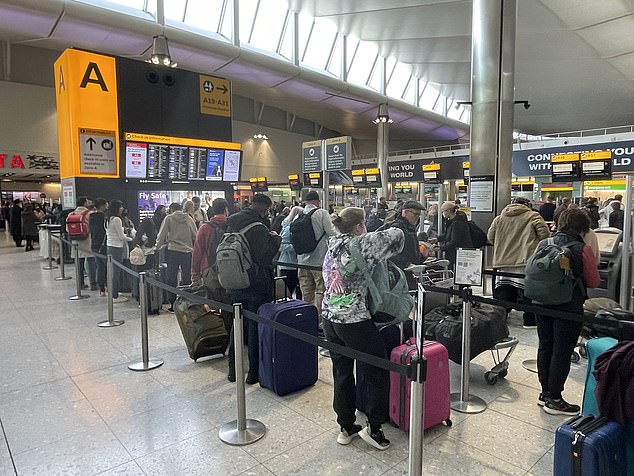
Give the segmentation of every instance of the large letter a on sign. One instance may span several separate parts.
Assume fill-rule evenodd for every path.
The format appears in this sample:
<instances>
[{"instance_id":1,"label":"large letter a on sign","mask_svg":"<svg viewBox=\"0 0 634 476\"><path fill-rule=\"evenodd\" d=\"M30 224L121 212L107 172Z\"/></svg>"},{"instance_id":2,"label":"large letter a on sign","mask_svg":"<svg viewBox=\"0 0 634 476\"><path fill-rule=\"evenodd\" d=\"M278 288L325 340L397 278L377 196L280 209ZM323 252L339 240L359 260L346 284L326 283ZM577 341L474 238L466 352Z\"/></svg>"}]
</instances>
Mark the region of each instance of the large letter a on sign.
<instances>
[{"instance_id":1,"label":"large letter a on sign","mask_svg":"<svg viewBox=\"0 0 634 476\"><path fill-rule=\"evenodd\" d=\"M89 62L80 85L80 88L86 88L88 83L98 84L104 92L109 92L102 74L101 73L97 64L93 62ZM94 72L95 78L91 77Z\"/></svg>"}]
</instances>

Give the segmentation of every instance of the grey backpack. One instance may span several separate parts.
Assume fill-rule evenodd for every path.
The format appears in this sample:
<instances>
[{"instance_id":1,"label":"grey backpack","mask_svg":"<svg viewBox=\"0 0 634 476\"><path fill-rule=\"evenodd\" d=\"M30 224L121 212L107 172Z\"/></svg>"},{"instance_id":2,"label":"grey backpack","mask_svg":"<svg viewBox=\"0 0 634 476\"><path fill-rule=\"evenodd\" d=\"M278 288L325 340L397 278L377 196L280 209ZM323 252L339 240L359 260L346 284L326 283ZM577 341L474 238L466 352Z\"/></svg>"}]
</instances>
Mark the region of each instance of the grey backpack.
<instances>
[{"instance_id":1,"label":"grey backpack","mask_svg":"<svg viewBox=\"0 0 634 476\"><path fill-rule=\"evenodd\" d=\"M225 233L216 251L216 261L215 265L220 285L226 290L231 291L249 288L251 284L250 282L249 271L253 265L248 241L245 236L245 232L258 225L265 226L257 221L248 225L237 232Z\"/></svg>"}]
</instances>

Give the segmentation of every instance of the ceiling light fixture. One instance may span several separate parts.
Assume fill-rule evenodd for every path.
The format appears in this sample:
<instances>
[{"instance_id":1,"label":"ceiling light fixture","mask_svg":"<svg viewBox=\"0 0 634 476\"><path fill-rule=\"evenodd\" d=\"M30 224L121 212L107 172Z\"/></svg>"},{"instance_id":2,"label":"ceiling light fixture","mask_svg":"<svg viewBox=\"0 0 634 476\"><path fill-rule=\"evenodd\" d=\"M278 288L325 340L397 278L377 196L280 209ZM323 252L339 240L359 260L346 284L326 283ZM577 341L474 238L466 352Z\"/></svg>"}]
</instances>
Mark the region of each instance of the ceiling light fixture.
<instances>
[{"instance_id":1,"label":"ceiling light fixture","mask_svg":"<svg viewBox=\"0 0 634 476\"><path fill-rule=\"evenodd\" d=\"M175 68L178 64L174 61L173 61L170 55L167 37L164 34L153 36L153 41L152 52L150 58L146 61L155 65L160 65Z\"/></svg>"},{"instance_id":2,"label":"ceiling light fixture","mask_svg":"<svg viewBox=\"0 0 634 476\"><path fill-rule=\"evenodd\" d=\"M254 134L253 137L255 139L268 140L268 136L266 134L258 133L256 134Z\"/></svg>"},{"instance_id":3,"label":"ceiling light fixture","mask_svg":"<svg viewBox=\"0 0 634 476\"><path fill-rule=\"evenodd\" d=\"M390 117L388 112L387 105L388 104L380 104L378 114L376 118L372 121L374 124L385 123L391 124L393 121Z\"/></svg>"}]
</instances>

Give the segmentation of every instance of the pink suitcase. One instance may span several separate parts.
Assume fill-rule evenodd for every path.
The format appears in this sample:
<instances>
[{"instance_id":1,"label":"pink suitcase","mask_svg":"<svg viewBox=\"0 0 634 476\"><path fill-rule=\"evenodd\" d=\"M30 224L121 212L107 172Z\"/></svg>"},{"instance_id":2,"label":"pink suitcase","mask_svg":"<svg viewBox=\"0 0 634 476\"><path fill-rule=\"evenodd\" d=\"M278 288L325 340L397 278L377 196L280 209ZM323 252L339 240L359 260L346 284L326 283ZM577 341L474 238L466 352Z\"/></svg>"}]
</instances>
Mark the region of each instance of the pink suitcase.
<instances>
[{"instance_id":1,"label":"pink suitcase","mask_svg":"<svg viewBox=\"0 0 634 476\"><path fill-rule=\"evenodd\" d=\"M444 422L447 426L451 426L450 413L450 386L448 356L447 350L442 344L432 341L423 341L423 354L427 361L427 376L425 388L424 417L424 430ZM391 371L390 376L390 390L389 415L392 423L407 432L410 426L410 379ZM417 354L417 350L414 339L409 339L406 343L394 348L391 354L391 361L405 365L410 363L411 358Z\"/></svg>"}]
</instances>

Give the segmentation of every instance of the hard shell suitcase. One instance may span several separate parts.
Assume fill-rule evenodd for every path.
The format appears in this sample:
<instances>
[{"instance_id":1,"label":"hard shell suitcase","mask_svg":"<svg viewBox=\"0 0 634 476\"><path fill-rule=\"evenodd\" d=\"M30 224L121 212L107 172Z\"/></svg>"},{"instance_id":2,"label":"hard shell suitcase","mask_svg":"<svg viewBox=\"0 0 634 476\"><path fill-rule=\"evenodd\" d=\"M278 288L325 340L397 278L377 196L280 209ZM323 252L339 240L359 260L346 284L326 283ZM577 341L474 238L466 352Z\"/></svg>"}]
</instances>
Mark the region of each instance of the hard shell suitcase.
<instances>
[{"instance_id":1,"label":"hard shell suitcase","mask_svg":"<svg viewBox=\"0 0 634 476\"><path fill-rule=\"evenodd\" d=\"M263 324L258 324L259 340L259 381L262 387L268 388L280 396L297 391L315 384L318 376L318 356L316 347L277 331L270 327ZM318 312L315 306L304 301L292 299L287 299L264 304L258 309L258 315L264 319L275 321L314 336L318 335Z\"/></svg>"},{"instance_id":2,"label":"hard shell suitcase","mask_svg":"<svg viewBox=\"0 0 634 476\"><path fill-rule=\"evenodd\" d=\"M554 461L554 475L587 476L622 476L627 474L625 444L625 434L622 426L605 418L588 415L581 415L570 420L559 427L556 432L555 438Z\"/></svg>"},{"instance_id":3,"label":"hard shell suitcase","mask_svg":"<svg viewBox=\"0 0 634 476\"><path fill-rule=\"evenodd\" d=\"M175 315L188 350L189 356L195 361L203 357L222 354L226 352L229 341L229 336L222 317L220 313L211 310L203 304L192 303L182 296L178 296L174 304ZM197 288L186 288L185 291L196 294L200 292Z\"/></svg>"},{"instance_id":4,"label":"hard shell suitcase","mask_svg":"<svg viewBox=\"0 0 634 476\"><path fill-rule=\"evenodd\" d=\"M448 356L447 350L442 344L432 341L424 341L422 351L427 363L427 372L424 408L424 430L444 422L447 426L451 426L450 387ZM391 371L390 376L390 388L389 411L390 420L397 426L407 432L410 426L410 379ZM391 355L391 361L404 365L409 364L412 358L417 355L417 349L414 338L393 349Z\"/></svg>"}]
</instances>

